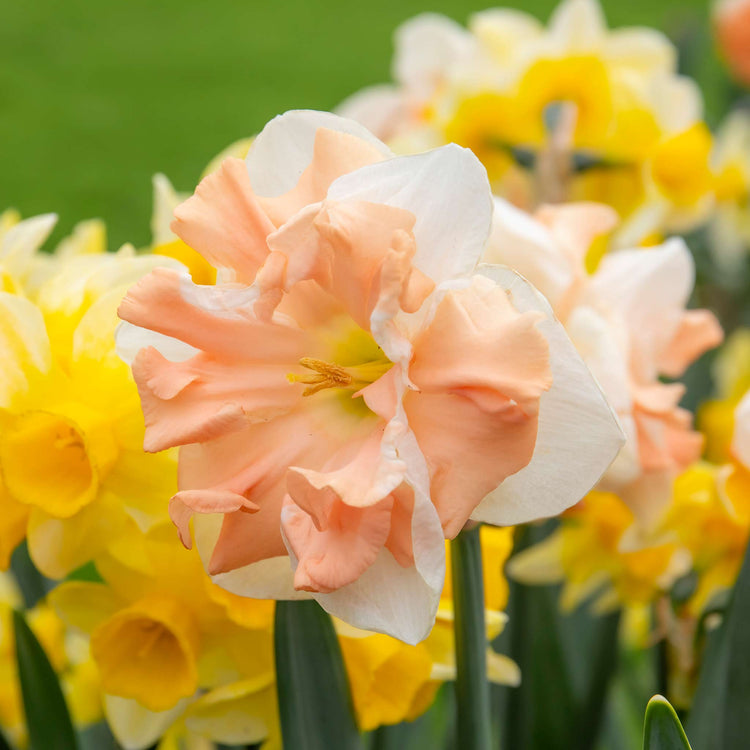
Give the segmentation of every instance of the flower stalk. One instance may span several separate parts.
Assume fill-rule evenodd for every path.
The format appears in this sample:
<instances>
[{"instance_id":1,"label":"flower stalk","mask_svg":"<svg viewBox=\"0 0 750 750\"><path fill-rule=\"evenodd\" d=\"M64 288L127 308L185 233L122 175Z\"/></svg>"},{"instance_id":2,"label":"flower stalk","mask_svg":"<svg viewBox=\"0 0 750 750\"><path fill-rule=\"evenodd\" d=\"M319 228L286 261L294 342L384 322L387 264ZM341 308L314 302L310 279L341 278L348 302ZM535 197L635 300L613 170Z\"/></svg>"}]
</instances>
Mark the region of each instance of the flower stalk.
<instances>
[{"instance_id":1,"label":"flower stalk","mask_svg":"<svg viewBox=\"0 0 750 750\"><path fill-rule=\"evenodd\" d=\"M456 681L457 729L461 747L467 750L490 750L491 744L490 693L487 677L484 590L479 525L472 528L465 528L451 543L452 576L455 624L454 631L457 674Z\"/></svg>"}]
</instances>

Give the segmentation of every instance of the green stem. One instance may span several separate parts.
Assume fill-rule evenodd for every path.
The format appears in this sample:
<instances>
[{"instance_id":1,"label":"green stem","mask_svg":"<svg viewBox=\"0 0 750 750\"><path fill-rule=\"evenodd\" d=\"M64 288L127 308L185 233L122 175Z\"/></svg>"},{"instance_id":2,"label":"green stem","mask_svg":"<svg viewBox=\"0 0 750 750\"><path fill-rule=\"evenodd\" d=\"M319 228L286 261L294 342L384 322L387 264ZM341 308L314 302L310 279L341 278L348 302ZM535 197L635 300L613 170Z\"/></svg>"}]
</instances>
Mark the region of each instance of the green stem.
<instances>
[{"instance_id":1,"label":"green stem","mask_svg":"<svg viewBox=\"0 0 750 750\"><path fill-rule=\"evenodd\" d=\"M455 621L454 630L457 674L456 687L458 746L465 750L490 750L491 742L490 693L487 677L486 651L487 647L484 608L483 576L479 530L479 526L462 531L451 543L452 575Z\"/></svg>"},{"instance_id":2,"label":"green stem","mask_svg":"<svg viewBox=\"0 0 750 750\"><path fill-rule=\"evenodd\" d=\"M330 616L313 600L300 601L280 601L276 603L274 636L278 700L284 750L361 750L361 740L356 726L347 677L339 645Z\"/></svg>"}]
</instances>

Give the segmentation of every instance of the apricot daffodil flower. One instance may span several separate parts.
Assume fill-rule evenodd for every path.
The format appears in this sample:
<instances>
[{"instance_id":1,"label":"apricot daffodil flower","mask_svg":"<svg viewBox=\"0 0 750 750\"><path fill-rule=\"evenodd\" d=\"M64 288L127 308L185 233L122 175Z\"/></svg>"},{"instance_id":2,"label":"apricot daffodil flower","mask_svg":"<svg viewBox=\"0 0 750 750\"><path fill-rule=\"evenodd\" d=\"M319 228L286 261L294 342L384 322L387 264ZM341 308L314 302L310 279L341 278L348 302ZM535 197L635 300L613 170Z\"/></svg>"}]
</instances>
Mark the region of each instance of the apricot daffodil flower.
<instances>
[{"instance_id":1,"label":"apricot daffodil flower","mask_svg":"<svg viewBox=\"0 0 750 750\"><path fill-rule=\"evenodd\" d=\"M529 279L545 295L618 414L628 442L598 487L618 493L646 526L656 523L672 496L671 481L701 456L702 436L691 429L691 414L678 406L685 389L679 382L663 383L661 377L676 378L702 353L722 342L722 331L714 315L706 310L686 310L686 305L693 289L695 273L693 259L683 240L673 239L656 248L613 251L598 262L597 239L614 229L618 218L609 207L586 203L542 207L534 217L497 198L493 233L485 256L488 261L505 263Z\"/></svg>"},{"instance_id":2,"label":"apricot daffodil flower","mask_svg":"<svg viewBox=\"0 0 750 750\"><path fill-rule=\"evenodd\" d=\"M492 203L485 170L471 152L453 145L412 157L398 157L360 125L327 113L291 112L272 120L255 140L245 161L228 159L175 211L174 232L219 269L217 286L201 287L176 270L156 270L133 287L120 305L119 351L131 358L146 420L146 449L154 452L181 445L179 490L169 508L184 544L191 546L190 518L199 551L216 583L238 594L264 598L315 597L328 612L357 627L390 634L412 644L424 638L434 622L444 578L444 538L453 538L470 518L504 525L555 515L581 498L612 461L622 441L616 418L543 298L519 276L505 268L477 266L491 227Z\"/></svg>"}]
</instances>

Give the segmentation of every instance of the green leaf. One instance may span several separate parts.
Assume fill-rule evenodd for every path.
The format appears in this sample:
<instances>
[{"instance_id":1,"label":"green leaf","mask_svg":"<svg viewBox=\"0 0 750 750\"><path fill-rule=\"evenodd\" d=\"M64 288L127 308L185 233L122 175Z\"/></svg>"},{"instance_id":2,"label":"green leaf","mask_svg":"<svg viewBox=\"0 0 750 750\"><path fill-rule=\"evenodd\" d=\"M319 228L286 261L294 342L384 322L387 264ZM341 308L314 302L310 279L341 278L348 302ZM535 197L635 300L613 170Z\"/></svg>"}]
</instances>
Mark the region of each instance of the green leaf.
<instances>
[{"instance_id":1,"label":"green leaf","mask_svg":"<svg viewBox=\"0 0 750 750\"><path fill-rule=\"evenodd\" d=\"M451 543L452 577L454 605L454 623L456 666L456 697L458 746L465 750L491 750L491 727L490 690L487 675L487 644L481 548L479 536L479 525L472 529L462 531Z\"/></svg>"},{"instance_id":2,"label":"green leaf","mask_svg":"<svg viewBox=\"0 0 750 750\"><path fill-rule=\"evenodd\" d=\"M46 654L20 612L14 610L13 617L16 653L22 696L31 750L78 750L77 741L66 703L59 684L57 676L48 659Z\"/></svg>"},{"instance_id":3,"label":"green leaf","mask_svg":"<svg viewBox=\"0 0 750 750\"><path fill-rule=\"evenodd\" d=\"M276 603L274 636L279 709L284 748L290 750L361 750L362 744L355 722L348 682L338 641L329 615L313 600L300 601L280 601Z\"/></svg>"},{"instance_id":4,"label":"green leaf","mask_svg":"<svg viewBox=\"0 0 750 750\"><path fill-rule=\"evenodd\" d=\"M680 722L670 703L663 696L655 695L649 702L646 709L644 725L644 735L643 750L691 750L690 745Z\"/></svg>"},{"instance_id":5,"label":"green leaf","mask_svg":"<svg viewBox=\"0 0 750 750\"><path fill-rule=\"evenodd\" d=\"M750 547L746 550L744 560L722 626L709 634L703 657L700 678L687 728L697 750L746 750L750 735L750 713L747 708L750 703L750 629L746 626L750 618Z\"/></svg>"},{"instance_id":6,"label":"green leaf","mask_svg":"<svg viewBox=\"0 0 750 750\"><path fill-rule=\"evenodd\" d=\"M502 731L505 747L528 750L590 750L595 746L603 721L605 704L618 659L617 640L619 613L594 617L584 606L569 614L559 612L559 586L527 586L510 580L509 623L496 645L496 650L510 655L521 667L522 683L518 688L495 688L495 692L504 703L497 707L496 713L502 713ZM529 526L518 530L516 552L545 538L555 526L554 521L541 526ZM642 712L638 709L638 737Z\"/></svg>"}]
</instances>

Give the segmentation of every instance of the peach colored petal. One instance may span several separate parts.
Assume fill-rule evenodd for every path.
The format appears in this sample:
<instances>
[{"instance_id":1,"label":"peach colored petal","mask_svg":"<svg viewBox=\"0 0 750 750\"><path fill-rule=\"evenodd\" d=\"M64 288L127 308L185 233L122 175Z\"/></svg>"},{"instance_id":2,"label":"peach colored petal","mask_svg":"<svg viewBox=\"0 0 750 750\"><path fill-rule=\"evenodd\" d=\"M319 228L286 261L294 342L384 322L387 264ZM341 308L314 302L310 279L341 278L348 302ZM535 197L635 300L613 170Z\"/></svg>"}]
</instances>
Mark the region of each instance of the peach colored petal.
<instances>
[{"instance_id":1,"label":"peach colored petal","mask_svg":"<svg viewBox=\"0 0 750 750\"><path fill-rule=\"evenodd\" d=\"M665 351L661 353L658 364L659 371L669 377L680 377L689 365L705 352L719 345L723 339L723 331L715 315L707 310L688 310L683 315L674 337Z\"/></svg>"},{"instance_id":2,"label":"peach colored petal","mask_svg":"<svg viewBox=\"0 0 750 750\"><path fill-rule=\"evenodd\" d=\"M415 561L412 531L412 523L414 508L414 492L410 487L403 485L392 493L394 501L391 513L391 526L388 538L385 545L400 565L405 568L414 565Z\"/></svg>"},{"instance_id":3,"label":"peach colored petal","mask_svg":"<svg viewBox=\"0 0 750 750\"><path fill-rule=\"evenodd\" d=\"M188 549L192 549L192 543L189 526L190 519L196 513L230 513L241 510L248 512L254 512L258 510L258 506L233 492L224 490L189 490L176 493L169 502L169 511L170 517L177 528L181 542Z\"/></svg>"},{"instance_id":4,"label":"peach colored petal","mask_svg":"<svg viewBox=\"0 0 750 750\"><path fill-rule=\"evenodd\" d=\"M156 452L170 447L212 440L226 433L242 429L249 423L268 420L291 410L301 398L299 390L291 387L286 375L296 362L290 359L289 364L268 364L256 362L228 361L201 353L184 362L169 362L154 347L139 351L132 368L141 400L146 429L144 447L148 452Z\"/></svg>"},{"instance_id":5,"label":"peach colored petal","mask_svg":"<svg viewBox=\"0 0 750 750\"><path fill-rule=\"evenodd\" d=\"M206 443L186 446L180 450L179 487L181 491L206 489L230 491L257 505L259 510L251 515L237 511L224 516L221 530L207 566L211 574L226 572L267 558L286 554L279 525L282 500L286 492L286 473L290 465L322 466L327 457L339 449L347 436L342 434L337 441L335 421L329 421L333 435L323 428L309 415L299 410L264 423L258 423Z\"/></svg>"},{"instance_id":6,"label":"peach colored petal","mask_svg":"<svg viewBox=\"0 0 750 750\"><path fill-rule=\"evenodd\" d=\"M535 328L540 316L533 312L520 314L514 310L503 290L487 281L475 279L472 285L462 290L447 293L439 305L431 324L414 343L414 358L409 374L418 390L407 393L403 402L409 423L426 458L431 477L431 493L446 535L451 538L458 533L477 505L508 476L525 466L533 454L536 437L539 397L551 384L548 346L545 339Z\"/></svg>"},{"instance_id":7,"label":"peach colored petal","mask_svg":"<svg viewBox=\"0 0 750 750\"><path fill-rule=\"evenodd\" d=\"M364 166L383 159L383 155L372 145L353 135L323 127L319 127L316 132L311 162L301 175L298 183L292 190L280 196L272 198L258 198L273 224L279 227L305 206L322 201L325 197L331 183L340 176Z\"/></svg>"},{"instance_id":8,"label":"peach colored petal","mask_svg":"<svg viewBox=\"0 0 750 750\"><path fill-rule=\"evenodd\" d=\"M373 564L388 538L391 522L392 497L388 497L374 505L361 508L352 507L338 499L334 500L326 515L325 524L317 527L312 517L287 496L282 511L282 525L285 537L297 561L294 583L296 589L325 593L339 589L355 581Z\"/></svg>"},{"instance_id":9,"label":"peach colored petal","mask_svg":"<svg viewBox=\"0 0 750 750\"><path fill-rule=\"evenodd\" d=\"M236 289L217 287L209 288L210 300L203 299L200 295L205 288L195 286L188 278L170 269L157 269L142 279L129 290L118 310L119 317L130 323L182 341L200 350L235 360L282 362L297 361L306 343L306 334L298 328L280 323L258 320L249 304L242 306L234 306Z\"/></svg>"},{"instance_id":10,"label":"peach colored petal","mask_svg":"<svg viewBox=\"0 0 750 750\"><path fill-rule=\"evenodd\" d=\"M172 231L189 246L195 249L215 267L232 269L239 281L252 282L256 272L267 255L266 237L275 228L253 192L245 163L237 158L229 158L224 161L219 169L205 177L197 187L194 195L175 209L175 219L171 225Z\"/></svg>"},{"instance_id":11,"label":"peach colored petal","mask_svg":"<svg viewBox=\"0 0 750 750\"><path fill-rule=\"evenodd\" d=\"M619 218L615 210L603 204L581 202L558 205L544 205L535 214L536 218L550 229L555 240L573 268L580 273L585 272L584 263L586 254L596 238L613 230L619 222Z\"/></svg>"},{"instance_id":12,"label":"peach colored petal","mask_svg":"<svg viewBox=\"0 0 750 750\"><path fill-rule=\"evenodd\" d=\"M357 201L336 203L326 202L320 206L310 206L268 239L269 248L288 257L284 282L286 291L302 280L312 279L338 299L359 326L369 331L371 315L382 295L390 295L397 288L397 299L412 309L420 304L431 288L431 284L412 268L409 262L416 249L411 231L415 218L410 212L387 206Z\"/></svg>"}]
</instances>

